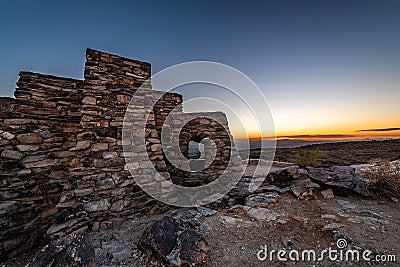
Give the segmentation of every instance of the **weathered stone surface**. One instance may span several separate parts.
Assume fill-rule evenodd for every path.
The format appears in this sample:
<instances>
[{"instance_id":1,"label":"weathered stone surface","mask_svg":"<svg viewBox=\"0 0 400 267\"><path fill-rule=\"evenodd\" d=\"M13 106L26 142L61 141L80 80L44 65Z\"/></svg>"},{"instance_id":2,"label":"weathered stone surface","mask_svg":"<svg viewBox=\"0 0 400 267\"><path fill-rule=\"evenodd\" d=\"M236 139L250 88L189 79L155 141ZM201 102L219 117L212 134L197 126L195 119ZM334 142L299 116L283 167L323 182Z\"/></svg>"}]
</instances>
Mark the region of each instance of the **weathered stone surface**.
<instances>
[{"instance_id":1,"label":"weathered stone surface","mask_svg":"<svg viewBox=\"0 0 400 267\"><path fill-rule=\"evenodd\" d=\"M26 163L25 166L27 168L40 168L52 166L56 164L54 159L47 159L45 160L34 162Z\"/></svg>"},{"instance_id":2,"label":"weathered stone surface","mask_svg":"<svg viewBox=\"0 0 400 267\"><path fill-rule=\"evenodd\" d=\"M69 171L65 170L54 170L50 173L49 178L54 179L65 179L69 177Z\"/></svg>"},{"instance_id":3,"label":"weathered stone surface","mask_svg":"<svg viewBox=\"0 0 400 267\"><path fill-rule=\"evenodd\" d=\"M121 102L122 103L129 103L131 99L131 97L127 95L117 95L117 101Z\"/></svg>"},{"instance_id":4,"label":"weathered stone surface","mask_svg":"<svg viewBox=\"0 0 400 267\"><path fill-rule=\"evenodd\" d=\"M332 199L334 198L334 194L332 190L333 189L328 189L321 191L321 193L325 200L326 199Z\"/></svg>"},{"instance_id":5,"label":"weathered stone surface","mask_svg":"<svg viewBox=\"0 0 400 267\"><path fill-rule=\"evenodd\" d=\"M363 164L351 165L351 166L354 170L356 175L363 177L366 175L376 173L383 169L384 169L386 174L390 175L394 175L399 172L400 168L400 160L390 161L392 162L387 162L380 160L378 160L374 162L369 164Z\"/></svg>"},{"instance_id":6,"label":"weathered stone surface","mask_svg":"<svg viewBox=\"0 0 400 267\"><path fill-rule=\"evenodd\" d=\"M0 199L3 200L8 200L16 198L21 195L19 194L21 193L14 191L10 190L12 191L4 191L0 192Z\"/></svg>"},{"instance_id":7,"label":"weathered stone surface","mask_svg":"<svg viewBox=\"0 0 400 267\"><path fill-rule=\"evenodd\" d=\"M25 157L22 161L22 163L26 163L40 161L46 159L46 155L32 155L34 156L29 156Z\"/></svg>"},{"instance_id":8,"label":"weathered stone surface","mask_svg":"<svg viewBox=\"0 0 400 267\"><path fill-rule=\"evenodd\" d=\"M27 266L32 267L41 267L45 266L60 267L70 266L71 267L96 267L95 258L95 253L90 241L89 236L85 233L79 233L74 233L67 236L58 240L52 242L48 245L41 249L35 257Z\"/></svg>"},{"instance_id":9,"label":"weathered stone surface","mask_svg":"<svg viewBox=\"0 0 400 267\"><path fill-rule=\"evenodd\" d=\"M199 122L201 124L209 124L212 122L210 120L204 119L200 119Z\"/></svg>"},{"instance_id":10,"label":"weathered stone surface","mask_svg":"<svg viewBox=\"0 0 400 267\"><path fill-rule=\"evenodd\" d=\"M47 230L47 234L50 235L59 232L72 226L79 222L77 218L73 218L75 219L69 220L65 223L58 224L54 224Z\"/></svg>"},{"instance_id":11,"label":"weathered stone surface","mask_svg":"<svg viewBox=\"0 0 400 267\"><path fill-rule=\"evenodd\" d=\"M46 139L48 138L52 138L54 136L52 132L48 130L45 130L37 129L35 132L39 134L42 138Z\"/></svg>"},{"instance_id":12,"label":"weathered stone surface","mask_svg":"<svg viewBox=\"0 0 400 267\"><path fill-rule=\"evenodd\" d=\"M5 124L12 125L16 125L29 124L33 124L38 122L36 120L26 119L5 119L4 122Z\"/></svg>"},{"instance_id":13,"label":"weathered stone surface","mask_svg":"<svg viewBox=\"0 0 400 267\"><path fill-rule=\"evenodd\" d=\"M39 134L35 133L29 133L25 134L21 134L16 137L19 143L24 144L41 144L43 141L43 139Z\"/></svg>"},{"instance_id":14,"label":"weathered stone surface","mask_svg":"<svg viewBox=\"0 0 400 267\"><path fill-rule=\"evenodd\" d=\"M111 189L115 187L115 186L114 182L112 178L104 178L106 179L101 179L96 182L96 189L98 190L102 190Z\"/></svg>"},{"instance_id":15,"label":"weathered stone surface","mask_svg":"<svg viewBox=\"0 0 400 267\"><path fill-rule=\"evenodd\" d=\"M58 209L56 207L52 207L52 208L47 209L40 213L39 216L40 218L44 218L52 215L56 213L57 213Z\"/></svg>"},{"instance_id":16,"label":"weathered stone surface","mask_svg":"<svg viewBox=\"0 0 400 267\"><path fill-rule=\"evenodd\" d=\"M265 208L259 208L261 207L256 208L245 206L243 208L248 216L258 221L273 221L277 219L276 214L270 210Z\"/></svg>"},{"instance_id":17,"label":"weathered stone surface","mask_svg":"<svg viewBox=\"0 0 400 267\"><path fill-rule=\"evenodd\" d=\"M249 225L249 223L242 219L229 216L221 215L219 221L224 224L230 226L238 226Z\"/></svg>"},{"instance_id":18,"label":"weathered stone surface","mask_svg":"<svg viewBox=\"0 0 400 267\"><path fill-rule=\"evenodd\" d=\"M167 216L161 219L162 220L157 221L145 230L138 243L138 248L146 252L148 256L154 257L173 266L197 266L204 265L207 260L207 254L209 250L208 244L200 234L192 228L186 226L182 220Z\"/></svg>"},{"instance_id":19,"label":"weathered stone surface","mask_svg":"<svg viewBox=\"0 0 400 267\"><path fill-rule=\"evenodd\" d=\"M2 137L6 139L10 140L16 137L15 136L15 135L12 134L8 132L4 131L5 132L1 132L0 135Z\"/></svg>"},{"instance_id":20,"label":"weathered stone surface","mask_svg":"<svg viewBox=\"0 0 400 267\"><path fill-rule=\"evenodd\" d=\"M299 178L301 174L299 171L299 167L297 166L289 166L287 167L272 169L268 175L267 179L272 180L270 181L276 185L282 186L286 186L291 183L295 180Z\"/></svg>"},{"instance_id":21,"label":"weathered stone surface","mask_svg":"<svg viewBox=\"0 0 400 267\"><path fill-rule=\"evenodd\" d=\"M85 210L89 212L103 211L108 210L111 206L111 204L109 200L107 199L101 199L101 200L89 202L90 203L85 203L84 206Z\"/></svg>"},{"instance_id":22,"label":"weathered stone surface","mask_svg":"<svg viewBox=\"0 0 400 267\"><path fill-rule=\"evenodd\" d=\"M255 207L267 207L270 205L275 204L279 202L279 194L275 192L271 192L273 193L264 193L260 194L252 195L246 198L245 203L246 206Z\"/></svg>"},{"instance_id":23,"label":"weathered stone surface","mask_svg":"<svg viewBox=\"0 0 400 267\"><path fill-rule=\"evenodd\" d=\"M307 168L310 179L314 182L322 185L327 187L331 187L335 194L354 194L366 197L372 196L372 193L369 192L370 182L367 180L356 175L354 169L349 166L333 166L328 168L317 168L309 167Z\"/></svg>"},{"instance_id":24,"label":"weathered stone surface","mask_svg":"<svg viewBox=\"0 0 400 267\"><path fill-rule=\"evenodd\" d=\"M116 152L104 152L102 155L104 159L118 158L116 157L118 157L118 153Z\"/></svg>"},{"instance_id":25,"label":"weathered stone surface","mask_svg":"<svg viewBox=\"0 0 400 267\"><path fill-rule=\"evenodd\" d=\"M90 140L96 136L96 133L94 132L82 132L84 133L79 133L77 136L77 140L80 141L86 140Z\"/></svg>"},{"instance_id":26,"label":"weathered stone surface","mask_svg":"<svg viewBox=\"0 0 400 267\"><path fill-rule=\"evenodd\" d=\"M356 209L357 207L357 205L352 202L345 200L336 200L336 202L344 208L347 209Z\"/></svg>"},{"instance_id":27,"label":"weathered stone surface","mask_svg":"<svg viewBox=\"0 0 400 267\"><path fill-rule=\"evenodd\" d=\"M84 150L89 148L91 144L91 141L89 140L85 140L83 141L78 141L75 148L77 150Z\"/></svg>"},{"instance_id":28,"label":"weathered stone surface","mask_svg":"<svg viewBox=\"0 0 400 267\"><path fill-rule=\"evenodd\" d=\"M91 150L91 151L96 152L100 151L104 151L108 149L108 143L96 143L92 145Z\"/></svg>"},{"instance_id":29,"label":"weathered stone surface","mask_svg":"<svg viewBox=\"0 0 400 267\"><path fill-rule=\"evenodd\" d=\"M87 188L85 189L75 189L74 192L73 190L74 196L79 197L90 195L92 192L93 194L94 189L92 188Z\"/></svg>"},{"instance_id":30,"label":"weathered stone surface","mask_svg":"<svg viewBox=\"0 0 400 267\"><path fill-rule=\"evenodd\" d=\"M324 219L335 220L337 219L336 215L332 214L321 214L321 218Z\"/></svg>"},{"instance_id":31,"label":"weathered stone surface","mask_svg":"<svg viewBox=\"0 0 400 267\"><path fill-rule=\"evenodd\" d=\"M290 190L287 188L283 188L272 185L267 185L269 186L262 186L257 189L257 191L266 192L270 192L285 193Z\"/></svg>"},{"instance_id":32,"label":"weathered stone surface","mask_svg":"<svg viewBox=\"0 0 400 267\"><path fill-rule=\"evenodd\" d=\"M22 158L24 156L21 152L14 150L4 150L1 154L2 157L10 159L17 159L17 160Z\"/></svg>"},{"instance_id":33,"label":"weathered stone surface","mask_svg":"<svg viewBox=\"0 0 400 267\"><path fill-rule=\"evenodd\" d=\"M17 147L19 151L24 152L36 151L40 149L41 148L37 145L19 145L15 146Z\"/></svg>"},{"instance_id":34,"label":"weathered stone surface","mask_svg":"<svg viewBox=\"0 0 400 267\"><path fill-rule=\"evenodd\" d=\"M160 144L155 144L151 145L151 151L156 152L157 152L162 150L162 145Z\"/></svg>"},{"instance_id":35,"label":"weathered stone surface","mask_svg":"<svg viewBox=\"0 0 400 267\"><path fill-rule=\"evenodd\" d=\"M0 202L0 215L4 214L8 214L14 212L18 210L20 206L18 202L16 201L2 201L4 202Z\"/></svg>"},{"instance_id":36,"label":"weathered stone surface","mask_svg":"<svg viewBox=\"0 0 400 267\"><path fill-rule=\"evenodd\" d=\"M96 105L96 98L88 96L87 96L82 100L82 104L89 105Z\"/></svg>"},{"instance_id":37,"label":"weathered stone surface","mask_svg":"<svg viewBox=\"0 0 400 267\"><path fill-rule=\"evenodd\" d=\"M74 197L74 192L72 191L63 191L61 194L59 201L59 202L64 203L62 202L66 202L70 200Z\"/></svg>"}]
</instances>

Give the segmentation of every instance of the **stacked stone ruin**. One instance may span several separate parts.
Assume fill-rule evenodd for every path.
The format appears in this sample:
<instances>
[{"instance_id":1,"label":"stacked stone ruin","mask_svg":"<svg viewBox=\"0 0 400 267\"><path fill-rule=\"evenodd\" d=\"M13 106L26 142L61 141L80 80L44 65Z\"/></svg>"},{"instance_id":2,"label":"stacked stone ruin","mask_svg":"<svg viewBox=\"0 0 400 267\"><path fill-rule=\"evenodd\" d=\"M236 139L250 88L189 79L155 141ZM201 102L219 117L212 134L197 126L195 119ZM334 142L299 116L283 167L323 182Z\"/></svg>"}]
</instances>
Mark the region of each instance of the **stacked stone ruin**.
<instances>
[{"instance_id":1,"label":"stacked stone ruin","mask_svg":"<svg viewBox=\"0 0 400 267\"><path fill-rule=\"evenodd\" d=\"M0 98L0 249L0 259L14 256L30 249L49 239L57 238L75 231L90 231L105 227L114 219L128 216L134 213L146 211L156 202L139 187L126 166L123 149L122 128L125 113L128 105L138 88L144 88L146 93L143 109L151 109L144 133L148 155L136 155L132 152L131 158L148 157L158 172L176 184L187 186L195 186L208 183L224 171L229 161L233 144L225 114L218 112L199 114L182 113L182 95L174 93L166 93L155 103L153 96L161 94L152 89L149 79L151 75L151 67L149 63L129 59L87 48L84 75L84 81L29 72L20 72L14 98ZM212 139L216 147L216 154L209 166L201 172L194 172L177 169L166 158L161 145L161 130L168 115L174 108L183 118L194 117L181 131L179 143L182 154L188 156L188 143L192 140L199 141L205 138ZM144 168L137 163L137 170Z\"/></svg>"}]
</instances>

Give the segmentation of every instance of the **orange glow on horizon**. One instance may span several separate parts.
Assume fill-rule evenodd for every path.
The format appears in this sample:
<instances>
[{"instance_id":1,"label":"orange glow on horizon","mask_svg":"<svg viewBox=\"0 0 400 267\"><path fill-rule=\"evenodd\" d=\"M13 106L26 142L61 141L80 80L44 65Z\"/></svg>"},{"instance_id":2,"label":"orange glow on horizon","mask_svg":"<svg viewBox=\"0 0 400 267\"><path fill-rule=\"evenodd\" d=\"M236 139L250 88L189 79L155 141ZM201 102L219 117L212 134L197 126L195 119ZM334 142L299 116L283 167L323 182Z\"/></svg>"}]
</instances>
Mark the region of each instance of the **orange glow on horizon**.
<instances>
[{"instance_id":1,"label":"orange glow on horizon","mask_svg":"<svg viewBox=\"0 0 400 267\"><path fill-rule=\"evenodd\" d=\"M275 140L305 140L309 141L332 140L353 140L366 139L389 138L400 138L400 129L392 132L356 132L335 132L331 131L311 132L304 133L304 132L299 133L295 132L290 132L290 134L286 134L278 133L275 136ZM246 135L237 135L233 134L235 139L246 139L244 138L253 139L260 139L262 135L258 132L253 132ZM261 138L270 139L273 136L265 136Z\"/></svg>"}]
</instances>

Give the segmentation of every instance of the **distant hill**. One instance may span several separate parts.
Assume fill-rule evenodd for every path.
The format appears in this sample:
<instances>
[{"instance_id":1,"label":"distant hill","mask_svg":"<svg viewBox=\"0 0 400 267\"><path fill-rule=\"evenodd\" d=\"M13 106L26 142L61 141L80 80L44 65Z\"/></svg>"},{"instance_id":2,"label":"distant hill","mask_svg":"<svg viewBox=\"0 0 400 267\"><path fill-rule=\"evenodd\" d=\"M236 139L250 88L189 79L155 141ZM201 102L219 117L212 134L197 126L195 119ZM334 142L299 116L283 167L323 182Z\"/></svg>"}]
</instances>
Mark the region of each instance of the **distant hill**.
<instances>
[{"instance_id":1,"label":"distant hill","mask_svg":"<svg viewBox=\"0 0 400 267\"><path fill-rule=\"evenodd\" d=\"M368 163L370 161L376 159L386 159L391 161L400 159L400 139L391 139L389 140L374 140L352 141L342 141L323 143L314 143L311 141L306 141L295 143L291 143L298 145L291 147L277 147L274 160L290 162L295 162L300 157L312 151L318 151L318 166L348 165ZM250 150L250 158L257 158L260 152L260 148Z\"/></svg>"}]
</instances>

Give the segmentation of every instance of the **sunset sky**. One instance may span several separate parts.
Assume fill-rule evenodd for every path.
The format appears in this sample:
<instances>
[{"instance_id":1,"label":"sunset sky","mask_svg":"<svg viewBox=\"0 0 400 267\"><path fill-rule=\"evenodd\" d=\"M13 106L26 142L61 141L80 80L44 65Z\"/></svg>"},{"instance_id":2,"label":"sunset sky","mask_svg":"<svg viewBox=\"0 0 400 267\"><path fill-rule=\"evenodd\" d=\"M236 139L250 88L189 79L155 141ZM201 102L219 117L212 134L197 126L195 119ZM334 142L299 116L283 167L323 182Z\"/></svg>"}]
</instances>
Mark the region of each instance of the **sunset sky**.
<instances>
[{"instance_id":1,"label":"sunset sky","mask_svg":"<svg viewBox=\"0 0 400 267\"><path fill-rule=\"evenodd\" d=\"M310 138L384 136L400 136L400 0L367 1L159 1L10 1L0 2L0 96L12 96L19 71L25 70L83 79L84 54L87 47L150 62L154 73L174 64L196 60L211 60L229 65L248 75L262 90L271 108L276 128L276 135L282 137ZM214 94L219 99L231 99L224 90L203 89L199 86L182 92L185 98ZM238 108L238 112L252 136L257 136L257 129ZM240 131L236 121L230 121L235 138L243 137L244 133Z\"/></svg>"}]
</instances>

